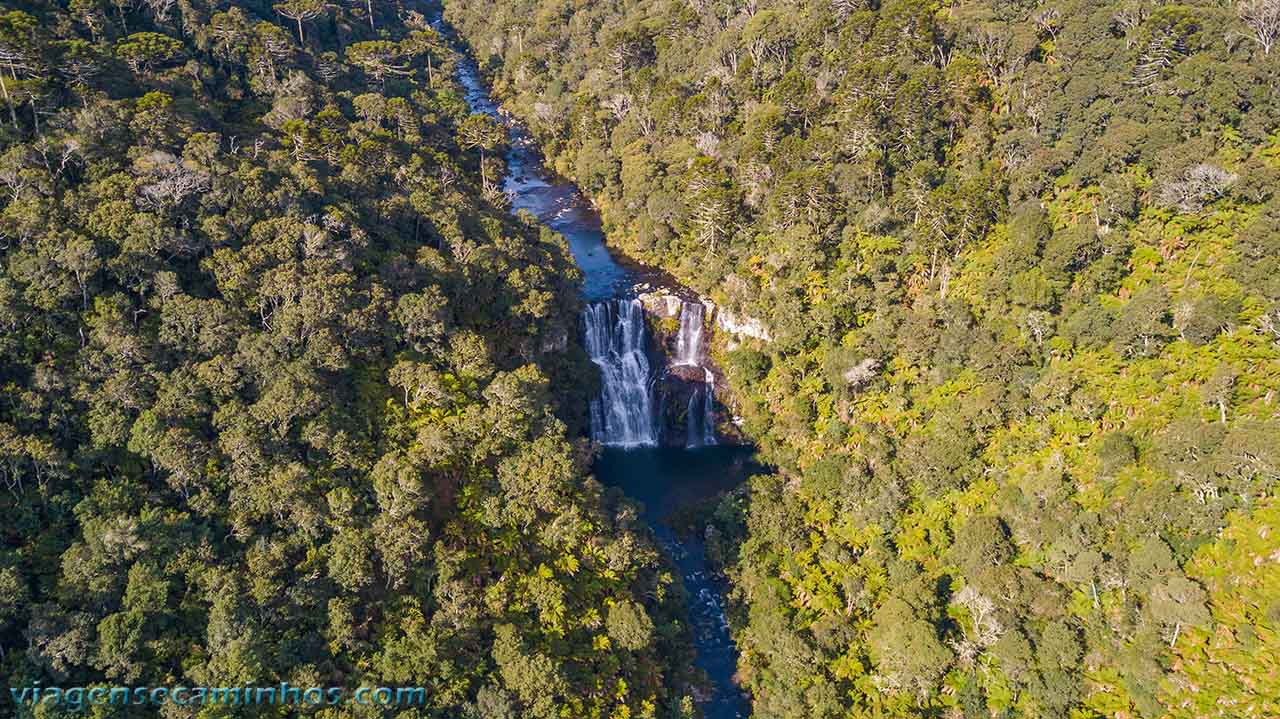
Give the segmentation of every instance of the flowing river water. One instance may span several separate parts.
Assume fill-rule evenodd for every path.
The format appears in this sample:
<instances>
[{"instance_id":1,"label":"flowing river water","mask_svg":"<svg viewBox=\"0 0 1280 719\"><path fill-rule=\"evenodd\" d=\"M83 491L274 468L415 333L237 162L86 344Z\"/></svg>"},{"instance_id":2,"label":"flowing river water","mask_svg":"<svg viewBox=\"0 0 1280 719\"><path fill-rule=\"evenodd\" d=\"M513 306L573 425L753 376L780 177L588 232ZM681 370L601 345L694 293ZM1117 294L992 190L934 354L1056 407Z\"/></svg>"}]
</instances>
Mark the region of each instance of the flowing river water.
<instances>
[{"instance_id":1,"label":"flowing river water","mask_svg":"<svg viewBox=\"0 0 1280 719\"><path fill-rule=\"evenodd\" d=\"M690 416L699 401L703 418L684 447L661 447L652 387L656 370L636 345L642 345L643 323L635 325L635 284L658 276L642 268L618 263L606 247L599 216L574 185L545 170L538 149L525 129L503 117L484 84L471 57L463 55L457 73L471 111L496 118L507 128L509 144L503 188L512 199L512 211L527 210L547 226L563 235L584 277L581 293L588 306L583 322L584 339L605 379L605 395L592 404L593 436L607 446L593 468L601 483L617 487L644 505L644 516L680 573L689 596L689 620L697 653L697 664L706 674L713 690L700 705L707 719L734 719L750 716L748 700L734 681L737 657L724 613L722 587L709 570L701 539L677 536L668 524L674 513L737 486L753 466L749 447L716 445L710 420L713 384L710 372L705 390L690 400ZM690 364L699 356L689 337L702 341L702 306L687 303L680 319L685 326L696 316L697 333L682 331L674 364Z\"/></svg>"}]
</instances>

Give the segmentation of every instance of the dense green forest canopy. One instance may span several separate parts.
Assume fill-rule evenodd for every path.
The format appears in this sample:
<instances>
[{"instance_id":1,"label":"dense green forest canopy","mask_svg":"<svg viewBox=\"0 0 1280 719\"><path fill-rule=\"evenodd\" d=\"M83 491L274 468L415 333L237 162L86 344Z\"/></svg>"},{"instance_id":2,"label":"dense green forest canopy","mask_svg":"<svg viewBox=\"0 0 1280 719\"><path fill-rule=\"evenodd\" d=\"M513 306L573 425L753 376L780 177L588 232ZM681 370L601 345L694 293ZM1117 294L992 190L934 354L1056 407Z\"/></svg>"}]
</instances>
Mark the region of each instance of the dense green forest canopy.
<instances>
[{"instance_id":1,"label":"dense green forest canopy","mask_svg":"<svg viewBox=\"0 0 1280 719\"><path fill-rule=\"evenodd\" d=\"M754 696L756 717L1259 717L1280 715L1280 497L1280 48L1280 5L1273 0L1171 3L1142 0L607 0L449 0L445 14L467 39L499 94L547 148L552 164L587 189L601 208L611 243L638 259L662 266L724 308L763 321L774 341L717 346L733 390L732 409L778 471L721 504L713 526L734 589L741 675Z\"/></svg>"},{"instance_id":2,"label":"dense green forest canopy","mask_svg":"<svg viewBox=\"0 0 1280 719\"><path fill-rule=\"evenodd\" d=\"M501 133L492 121L470 115L452 76L455 58L423 6L367 0L346 3L191 0L9 2L0 8L0 632L0 684L190 686L425 686L428 704L399 716L474 718L687 716L689 650L678 587L631 507L587 477L590 454L578 443L589 365L576 340L577 274L562 238L508 213L499 190ZM169 706L163 716L284 716L286 710ZM83 716L51 706L15 707L6 691L0 715ZM156 708L96 708L94 716L156 716ZM384 716L354 707L317 710L315 716Z\"/></svg>"}]
</instances>

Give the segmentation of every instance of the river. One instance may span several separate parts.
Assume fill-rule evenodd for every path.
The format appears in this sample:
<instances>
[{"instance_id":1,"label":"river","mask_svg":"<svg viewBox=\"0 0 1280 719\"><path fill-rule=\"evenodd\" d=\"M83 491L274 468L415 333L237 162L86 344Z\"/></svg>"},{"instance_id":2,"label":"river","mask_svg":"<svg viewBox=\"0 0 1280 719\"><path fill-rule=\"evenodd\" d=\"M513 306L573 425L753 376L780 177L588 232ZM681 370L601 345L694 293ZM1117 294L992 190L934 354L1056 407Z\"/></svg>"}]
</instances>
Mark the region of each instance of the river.
<instances>
[{"instance_id":1,"label":"river","mask_svg":"<svg viewBox=\"0 0 1280 719\"><path fill-rule=\"evenodd\" d=\"M711 574L699 538L681 538L666 524L674 512L739 485L752 466L750 449L738 446L703 446L680 448L634 446L628 448L606 447L594 467L595 476L604 484L617 487L644 506L644 514L657 539L680 572L689 595L690 624L697 652L697 664L710 679L712 694L700 705L707 719L739 719L750 715L748 700L733 680L738 655L729 633L724 611L723 586ZM537 147L525 129L503 117L482 82L472 58L462 55L457 75L471 111L495 117L507 127L509 141L503 189L512 199L512 212L525 210L565 237L584 278L581 295L587 303L626 303L634 298L633 288L639 281L652 282L660 273L617 262L606 246L599 216L574 185L546 170Z\"/></svg>"}]
</instances>

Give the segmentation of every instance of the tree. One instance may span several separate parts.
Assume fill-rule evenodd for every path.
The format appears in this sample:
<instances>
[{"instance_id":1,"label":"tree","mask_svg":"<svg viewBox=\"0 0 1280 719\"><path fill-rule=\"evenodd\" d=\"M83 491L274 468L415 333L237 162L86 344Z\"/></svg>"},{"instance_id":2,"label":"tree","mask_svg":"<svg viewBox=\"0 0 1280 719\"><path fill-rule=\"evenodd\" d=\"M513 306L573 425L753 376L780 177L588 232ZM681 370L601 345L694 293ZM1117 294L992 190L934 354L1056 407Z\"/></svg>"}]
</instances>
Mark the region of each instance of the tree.
<instances>
[{"instance_id":1,"label":"tree","mask_svg":"<svg viewBox=\"0 0 1280 719\"><path fill-rule=\"evenodd\" d=\"M473 713L467 715L467 719L518 719L519 715L513 706L511 698L507 692L494 686L487 685L480 688L477 694L476 703Z\"/></svg>"},{"instance_id":2,"label":"tree","mask_svg":"<svg viewBox=\"0 0 1280 719\"><path fill-rule=\"evenodd\" d=\"M1233 243L1238 256L1232 268L1232 275L1246 286L1271 301L1280 300L1280 197L1273 197Z\"/></svg>"},{"instance_id":3,"label":"tree","mask_svg":"<svg viewBox=\"0 0 1280 719\"><path fill-rule=\"evenodd\" d=\"M110 0L111 4L116 7L120 21L122 30L126 35L130 32L127 26L126 14L134 8L133 0Z\"/></svg>"},{"instance_id":4,"label":"tree","mask_svg":"<svg viewBox=\"0 0 1280 719\"><path fill-rule=\"evenodd\" d=\"M497 149L505 140L505 130L491 118L482 114L471 114L458 128L458 137L460 145L466 149L480 149L480 166L483 186L487 189L490 185L485 165L485 152Z\"/></svg>"},{"instance_id":5,"label":"tree","mask_svg":"<svg viewBox=\"0 0 1280 719\"><path fill-rule=\"evenodd\" d=\"M82 40L73 40L63 44L58 70L80 92L83 104L87 107L88 103L88 92L90 80L98 75L102 69L100 60L93 46L89 43Z\"/></svg>"},{"instance_id":6,"label":"tree","mask_svg":"<svg viewBox=\"0 0 1280 719\"><path fill-rule=\"evenodd\" d=\"M1160 202L1165 205L1175 207L1184 212L1193 213L1201 211L1206 204L1223 196L1228 188L1238 180L1237 175L1205 162L1189 168L1180 178L1168 181L1162 186L1159 196Z\"/></svg>"},{"instance_id":7,"label":"tree","mask_svg":"<svg viewBox=\"0 0 1280 719\"><path fill-rule=\"evenodd\" d=\"M397 43L385 40L358 42L346 48L346 56L348 61L361 68L368 77L379 83L380 87L384 90L387 77L407 75L411 72L403 52Z\"/></svg>"},{"instance_id":8,"label":"tree","mask_svg":"<svg viewBox=\"0 0 1280 719\"><path fill-rule=\"evenodd\" d=\"M1268 55L1280 33L1280 0L1238 0L1236 7L1239 17L1253 33L1254 39L1264 51L1264 55Z\"/></svg>"},{"instance_id":9,"label":"tree","mask_svg":"<svg viewBox=\"0 0 1280 719\"><path fill-rule=\"evenodd\" d=\"M1205 384L1203 391L1205 402L1215 407L1218 411L1221 424L1225 425L1227 421L1227 409L1231 402L1238 374L1230 365L1225 363L1218 366Z\"/></svg>"},{"instance_id":10,"label":"tree","mask_svg":"<svg viewBox=\"0 0 1280 719\"><path fill-rule=\"evenodd\" d=\"M1209 624L1210 619L1209 612L1205 604L1207 596L1200 585L1177 572L1150 590L1148 608L1154 618L1165 628L1170 647L1176 644L1177 638L1182 630L1194 627L1203 627Z\"/></svg>"},{"instance_id":11,"label":"tree","mask_svg":"<svg viewBox=\"0 0 1280 719\"><path fill-rule=\"evenodd\" d=\"M721 243L730 235L733 216L734 198L731 182L721 168L711 158L699 157L694 162L687 188L690 210L690 226L694 241L705 247L708 256L714 256L719 252Z\"/></svg>"},{"instance_id":12,"label":"tree","mask_svg":"<svg viewBox=\"0 0 1280 719\"><path fill-rule=\"evenodd\" d=\"M1137 450L1132 438L1129 434L1121 431L1112 431L1103 436L1097 447L1097 455L1101 465L1100 469L1105 474L1109 475L1113 474L1118 470L1133 463L1138 458Z\"/></svg>"},{"instance_id":13,"label":"tree","mask_svg":"<svg viewBox=\"0 0 1280 719\"><path fill-rule=\"evenodd\" d=\"M939 640L933 624L920 618L912 607L898 597L891 597L875 611L873 626L868 634L868 644L878 672L884 677L886 688L892 690L929 691L951 662L954 655Z\"/></svg>"},{"instance_id":14,"label":"tree","mask_svg":"<svg viewBox=\"0 0 1280 719\"><path fill-rule=\"evenodd\" d=\"M397 303L395 314L407 337L417 351L426 352L430 347L444 338L448 326L449 312L448 300L437 287L428 287L423 292L404 295Z\"/></svg>"},{"instance_id":15,"label":"tree","mask_svg":"<svg viewBox=\"0 0 1280 719\"><path fill-rule=\"evenodd\" d=\"M248 20L240 8L233 7L225 12L214 13L209 23L208 31L214 42L214 53L225 61L243 62L247 54L250 31Z\"/></svg>"},{"instance_id":16,"label":"tree","mask_svg":"<svg viewBox=\"0 0 1280 719\"><path fill-rule=\"evenodd\" d=\"M305 44L303 29L303 21L308 22L323 15L326 11L327 7L325 0L290 0L286 2L278 3L272 6L279 14L296 22L300 46Z\"/></svg>"},{"instance_id":17,"label":"tree","mask_svg":"<svg viewBox=\"0 0 1280 719\"><path fill-rule=\"evenodd\" d=\"M615 603L609 607L606 623L609 636L621 646L630 650L639 650L648 645L651 640L653 631L653 623L643 607L635 602L624 601Z\"/></svg>"},{"instance_id":18,"label":"tree","mask_svg":"<svg viewBox=\"0 0 1280 719\"><path fill-rule=\"evenodd\" d=\"M527 648L520 638L515 627L509 624L495 626L496 635L493 647L493 659L497 665L505 686L517 695L523 704L531 709L530 717L550 717L555 715L556 704L565 690L565 681L554 661L543 653Z\"/></svg>"},{"instance_id":19,"label":"tree","mask_svg":"<svg viewBox=\"0 0 1280 719\"><path fill-rule=\"evenodd\" d=\"M142 659L140 655L142 647L145 618L141 612L127 611L108 615L98 626L98 652L95 663L108 677L119 681L128 682L136 680L142 673Z\"/></svg>"},{"instance_id":20,"label":"tree","mask_svg":"<svg viewBox=\"0 0 1280 719\"><path fill-rule=\"evenodd\" d=\"M169 14L177 3L177 0L143 0L144 3L151 12L153 17L157 23L163 24L167 24L169 19Z\"/></svg>"},{"instance_id":21,"label":"tree","mask_svg":"<svg viewBox=\"0 0 1280 719\"><path fill-rule=\"evenodd\" d=\"M19 71L26 73L35 70L35 59L33 55L33 37L38 25L34 17L22 11L14 10L0 16L0 62L7 68L12 79L17 80ZM16 98L12 97L2 72L0 72L0 91L9 110L12 123L16 128L18 123L15 107L17 103Z\"/></svg>"},{"instance_id":22,"label":"tree","mask_svg":"<svg viewBox=\"0 0 1280 719\"><path fill-rule=\"evenodd\" d=\"M30 594L23 577L15 567L7 565L7 557L6 564L0 566L0 637L5 636L16 622L20 622L27 614L31 599ZM0 641L0 662L6 657L6 647Z\"/></svg>"},{"instance_id":23,"label":"tree","mask_svg":"<svg viewBox=\"0 0 1280 719\"><path fill-rule=\"evenodd\" d=\"M69 10L74 18L83 25L90 33L91 40L96 43L107 20L101 9L100 0L70 0Z\"/></svg>"},{"instance_id":24,"label":"tree","mask_svg":"<svg viewBox=\"0 0 1280 719\"><path fill-rule=\"evenodd\" d=\"M371 31L376 32L374 12L374 0L364 0L365 9L367 14ZM359 4L359 0L355 1Z\"/></svg>"},{"instance_id":25,"label":"tree","mask_svg":"<svg viewBox=\"0 0 1280 719\"><path fill-rule=\"evenodd\" d=\"M271 23L259 22L253 27L254 41L250 49L250 54L254 61L254 69L256 73L270 77L274 83L277 76L277 63L289 57L293 53L294 48L286 31Z\"/></svg>"},{"instance_id":26,"label":"tree","mask_svg":"<svg viewBox=\"0 0 1280 719\"><path fill-rule=\"evenodd\" d=\"M184 50L183 45L180 41L163 34L151 32L138 32L116 43L116 54L124 60L135 74L148 75L158 65L171 62L180 57Z\"/></svg>"},{"instance_id":27,"label":"tree","mask_svg":"<svg viewBox=\"0 0 1280 719\"><path fill-rule=\"evenodd\" d=\"M1128 356L1146 357L1156 354L1173 332L1168 322L1169 312L1169 292L1161 285L1144 288L1135 294L1122 309L1115 323L1115 344L1120 351Z\"/></svg>"}]
</instances>

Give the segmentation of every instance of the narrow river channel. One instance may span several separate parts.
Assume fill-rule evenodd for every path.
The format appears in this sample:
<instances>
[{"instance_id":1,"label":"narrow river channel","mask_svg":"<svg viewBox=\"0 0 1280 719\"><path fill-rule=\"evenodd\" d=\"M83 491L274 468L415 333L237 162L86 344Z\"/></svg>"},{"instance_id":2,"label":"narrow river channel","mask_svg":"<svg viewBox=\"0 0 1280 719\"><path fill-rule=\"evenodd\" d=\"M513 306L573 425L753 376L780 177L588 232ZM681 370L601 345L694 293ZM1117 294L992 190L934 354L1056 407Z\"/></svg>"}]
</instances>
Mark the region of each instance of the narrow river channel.
<instances>
[{"instance_id":1,"label":"narrow river channel","mask_svg":"<svg viewBox=\"0 0 1280 719\"><path fill-rule=\"evenodd\" d=\"M700 539L679 537L667 524L674 512L738 485L751 466L751 449L738 446L700 446L692 448L646 446L625 448L607 446L593 470L603 484L618 487L645 507L645 516L658 540L680 572L689 595L690 622L697 651L697 663L711 681L712 693L701 706L707 719L737 719L749 716L749 702L733 680L738 656L729 633L724 611L723 588L709 570ZM584 277L582 296L587 303L617 303L634 299L634 286L658 275L618 263L605 245L600 218L575 185L545 170L538 149L525 129L503 117L482 81L472 58L463 54L457 73L471 111L493 116L506 126L509 140L503 188L512 199L512 211L526 210L566 238Z\"/></svg>"}]
</instances>

